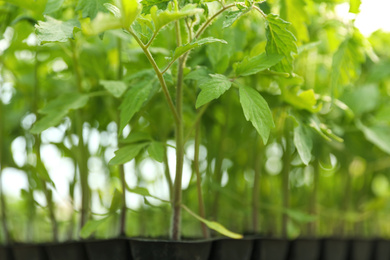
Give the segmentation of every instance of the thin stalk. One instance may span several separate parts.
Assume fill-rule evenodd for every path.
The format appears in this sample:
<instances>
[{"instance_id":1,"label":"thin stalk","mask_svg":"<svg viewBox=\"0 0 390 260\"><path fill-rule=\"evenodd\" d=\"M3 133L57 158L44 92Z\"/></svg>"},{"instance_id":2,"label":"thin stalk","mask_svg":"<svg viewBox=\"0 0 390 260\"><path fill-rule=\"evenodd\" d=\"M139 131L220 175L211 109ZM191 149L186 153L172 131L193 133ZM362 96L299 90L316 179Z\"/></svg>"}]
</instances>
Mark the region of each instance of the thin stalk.
<instances>
[{"instance_id":1,"label":"thin stalk","mask_svg":"<svg viewBox=\"0 0 390 260\"><path fill-rule=\"evenodd\" d=\"M74 203L75 193L74 188L77 182L77 173L78 165L76 160L73 156L72 160L74 165L74 174L72 182L69 185L69 193L70 201L72 208L73 210L74 208ZM71 215L71 217L69 221L68 234L68 240L73 240L73 236L75 224L74 210ZM72 139L71 133L72 132L68 131L66 132L69 139L70 144L71 148L75 146Z\"/></svg>"},{"instance_id":2,"label":"thin stalk","mask_svg":"<svg viewBox=\"0 0 390 260\"><path fill-rule=\"evenodd\" d=\"M120 214L120 236L125 236L126 234L125 229L126 231L126 216L127 212L126 193L126 182L125 175L124 166L122 163L119 167L120 178L122 191L122 206Z\"/></svg>"},{"instance_id":3,"label":"thin stalk","mask_svg":"<svg viewBox=\"0 0 390 260\"><path fill-rule=\"evenodd\" d=\"M290 119L286 117L284 131L284 135L286 143L285 149L283 154L283 158L282 181L282 198L283 210L284 208L282 215L282 235L285 239L287 236L287 234L288 216L286 211L289 207L289 175L291 167L291 151L292 147L291 136L292 123Z\"/></svg>"},{"instance_id":4,"label":"thin stalk","mask_svg":"<svg viewBox=\"0 0 390 260\"><path fill-rule=\"evenodd\" d=\"M119 167L119 171L121 184L122 194L122 206L120 214L120 225L119 232L120 236L125 236L126 224L127 205L126 200L126 181L125 176L124 165L120 163ZM123 75L122 74L123 67L122 66L122 57L121 53L122 47L122 42L120 38L117 39L118 58L119 64L118 63L117 80L121 80ZM120 136L119 131L117 136L118 146L120 146L120 141L119 143ZM119 113L118 112L117 121L117 125L119 125L120 119Z\"/></svg>"},{"instance_id":5,"label":"thin stalk","mask_svg":"<svg viewBox=\"0 0 390 260\"><path fill-rule=\"evenodd\" d=\"M85 224L89 218L90 191L88 183L88 178L87 153L84 141L83 134L83 114L81 110L77 110L75 115L76 119L76 130L78 138L79 138L78 147L79 152L78 161L80 177L80 181L82 194L80 228L82 228ZM70 42L72 49L72 57L75 75L76 86L77 86L79 92L82 93L81 74L77 54L77 50L74 42L71 39Z\"/></svg>"},{"instance_id":6,"label":"thin stalk","mask_svg":"<svg viewBox=\"0 0 390 260\"><path fill-rule=\"evenodd\" d=\"M314 169L313 175L313 184L312 193L310 197L309 206L309 214L314 215L318 214L317 213L317 200L318 192L320 167L318 158L317 157L314 161L313 165ZM316 236L317 230L317 221L313 221L313 222L308 223L308 234L311 238L312 237Z\"/></svg>"},{"instance_id":7,"label":"thin stalk","mask_svg":"<svg viewBox=\"0 0 390 260\"><path fill-rule=\"evenodd\" d=\"M210 103L204 104L197 114L193 124L192 125L188 131L184 139L185 142L189 139L194 129L196 129L197 126L203 115L208 107Z\"/></svg>"},{"instance_id":8,"label":"thin stalk","mask_svg":"<svg viewBox=\"0 0 390 260\"><path fill-rule=\"evenodd\" d=\"M48 189L46 181L42 179L40 179L42 187L44 193L48 208L50 221L52 226L52 231L53 241L58 241L58 226L55 214L55 210L52 198L52 192ZM34 86L34 97L32 107L33 113L38 117L38 105L40 98L39 78L38 74L39 62L37 58L38 52L37 50L35 59L36 63L34 69L34 75L35 79ZM34 144L34 148L37 160L37 165L41 165L44 167L41 157L40 151L41 143L40 135L38 134L34 136L35 140Z\"/></svg>"},{"instance_id":9,"label":"thin stalk","mask_svg":"<svg viewBox=\"0 0 390 260\"><path fill-rule=\"evenodd\" d=\"M164 77L154 59L152 55L148 49L136 35L135 33L130 30L127 31L132 35L139 45L143 51L153 68L157 76L163 91L165 97L167 101L172 114L174 117L176 125L177 124L179 123L179 116L177 112L174 104L168 90Z\"/></svg>"},{"instance_id":10,"label":"thin stalk","mask_svg":"<svg viewBox=\"0 0 390 260\"><path fill-rule=\"evenodd\" d=\"M228 121L227 121L226 121L224 126L222 126L222 132L220 142L219 144L218 155L215 161L214 174L214 180L217 185L221 185L222 177L222 171L223 155L225 150L225 146L224 143L227 135L228 125ZM214 199L212 209L212 216L214 220L217 220L218 218L219 200L220 194L219 190L216 190L214 195ZM227 111L227 114L229 114L229 111ZM228 116L227 119L228 120Z\"/></svg>"},{"instance_id":11,"label":"thin stalk","mask_svg":"<svg viewBox=\"0 0 390 260\"><path fill-rule=\"evenodd\" d=\"M352 199L352 193L351 195L352 187L352 178L348 170L349 169L345 169L343 173L345 174L344 178L344 193L343 191L344 197L341 205L341 209L340 212L348 212L350 208L350 203ZM341 217L339 223L339 227L336 229L338 230L337 234L341 236L341 237L346 236L348 231L346 227L347 223L347 220L343 217Z\"/></svg>"},{"instance_id":12,"label":"thin stalk","mask_svg":"<svg viewBox=\"0 0 390 260\"><path fill-rule=\"evenodd\" d=\"M241 4L239 3L232 3L234 4L230 4L226 6L225 6L208 19L200 28L195 35L194 39L196 39L200 37L201 35L211 23L213 20L221 14L228 9L229 9L236 6L237 4Z\"/></svg>"},{"instance_id":13,"label":"thin stalk","mask_svg":"<svg viewBox=\"0 0 390 260\"><path fill-rule=\"evenodd\" d=\"M199 169L199 157L200 137L200 125L199 122L196 126L195 136L194 159L194 170L196 174L197 178L197 191L199 210L199 215L203 218L205 219L205 209L201 183L201 177ZM205 239L209 238L209 233L208 229L205 224L201 221L201 225L203 236Z\"/></svg>"},{"instance_id":14,"label":"thin stalk","mask_svg":"<svg viewBox=\"0 0 390 260\"><path fill-rule=\"evenodd\" d=\"M177 75L176 94L176 111L179 119L176 125L176 171L173 190L173 199L172 204L173 208L172 223L171 238L174 240L181 240L181 218L182 184L183 163L184 159L184 146L183 123L182 117L183 111L183 73L185 61L183 58L179 58L179 62ZM176 37L178 46L182 45L181 44L180 26L176 21Z\"/></svg>"},{"instance_id":15,"label":"thin stalk","mask_svg":"<svg viewBox=\"0 0 390 260\"><path fill-rule=\"evenodd\" d=\"M169 195L170 201L172 201L173 191L173 184L172 179L170 175L169 165L168 163L167 148L165 148L164 155L164 174L168 184L169 191Z\"/></svg>"},{"instance_id":16,"label":"thin stalk","mask_svg":"<svg viewBox=\"0 0 390 260\"><path fill-rule=\"evenodd\" d=\"M154 32L152 36L148 42L145 46L145 48L149 48L152 43L157 35L158 33L158 31L157 31L155 32Z\"/></svg>"},{"instance_id":17,"label":"thin stalk","mask_svg":"<svg viewBox=\"0 0 390 260\"><path fill-rule=\"evenodd\" d=\"M75 115L76 117L76 129L77 135L79 139L78 145L78 149L79 153L78 160L80 179L81 189L82 194L80 228L82 228L85 224L89 218L89 204L90 198L89 200L90 192L88 182L88 174L87 157L87 153L84 141L83 134L83 116L82 111L78 110Z\"/></svg>"},{"instance_id":18,"label":"thin stalk","mask_svg":"<svg viewBox=\"0 0 390 260\"><path fill-rule=\"evenodd\" d=\"M1 99L0 100L0 197L1 219L1 223L4 235L5 241L3 242L7 245L11 242L11 238L10 233L8 227L8 220L6 212L7 212L7 208L3 191L2 180L2 172L4 165L2 150L3 146L3 142L4 132L3 128L4 124L4 120L3 115L4 115L3 106Z\"/></svg>"},{"instance_id":19,"label":"thin stalk","mask_svg":"<svg viewBox=\"0 0 390 260\"><path fill-rule=\"evenodd\" d=\"M262 165L263 157L263 153L262 149L263 147L259 140L259 138L257 138L256 149L255 147L256 154L255 152L254 169L254 180L252 194L252 226L253 232L257 233L259 232L258 217L259 207L260 185L260 177Z\"/></svg>"}]
</instances>

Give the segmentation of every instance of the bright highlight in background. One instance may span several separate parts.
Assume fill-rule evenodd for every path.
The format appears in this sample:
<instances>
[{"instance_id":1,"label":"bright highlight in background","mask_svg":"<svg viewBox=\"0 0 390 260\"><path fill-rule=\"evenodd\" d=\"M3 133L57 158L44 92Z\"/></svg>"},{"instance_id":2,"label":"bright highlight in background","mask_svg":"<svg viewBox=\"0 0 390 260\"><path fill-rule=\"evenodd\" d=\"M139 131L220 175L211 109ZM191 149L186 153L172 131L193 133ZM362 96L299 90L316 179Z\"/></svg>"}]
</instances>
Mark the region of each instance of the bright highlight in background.
<instances>
[{"instance_id":1,"label":"bright highlight in background","mask_svg":"<svg viewBox=\"0 0 390 260\"><path fill-rule=\"evenodd\" d=\"M373 32L379 29L386 31L390 31L390 17L389 13L390 7L390 0L362 0L362 3L360 7L360 12L357 17L355 22L355 26L361 31L363 35L368 36Z\"/></svg>"}]
</instances>

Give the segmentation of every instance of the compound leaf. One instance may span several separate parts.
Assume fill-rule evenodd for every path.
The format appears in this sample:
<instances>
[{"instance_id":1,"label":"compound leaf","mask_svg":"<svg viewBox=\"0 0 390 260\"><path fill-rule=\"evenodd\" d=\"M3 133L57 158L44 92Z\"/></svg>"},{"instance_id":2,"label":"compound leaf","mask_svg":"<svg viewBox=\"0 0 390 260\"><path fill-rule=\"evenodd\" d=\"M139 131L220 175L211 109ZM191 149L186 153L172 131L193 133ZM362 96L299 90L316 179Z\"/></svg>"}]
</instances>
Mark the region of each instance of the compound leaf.
<instances>
[{"instance_id":1,"label":"compound leaf","mask_svg":"<svg viewBox=\"0 0 390 260\"><path fill-rule=\"evenodd\" d=\"M245 57L243 61L239 63L237 63L235 67L235 71L237 76L246 76L258 73L259 72L267 69L275 65L279 62L284 58L284 56L279 54L271 54L267 55L266 53L262 53L262 54L252 57Z\"/></svg>"}]
</instances>

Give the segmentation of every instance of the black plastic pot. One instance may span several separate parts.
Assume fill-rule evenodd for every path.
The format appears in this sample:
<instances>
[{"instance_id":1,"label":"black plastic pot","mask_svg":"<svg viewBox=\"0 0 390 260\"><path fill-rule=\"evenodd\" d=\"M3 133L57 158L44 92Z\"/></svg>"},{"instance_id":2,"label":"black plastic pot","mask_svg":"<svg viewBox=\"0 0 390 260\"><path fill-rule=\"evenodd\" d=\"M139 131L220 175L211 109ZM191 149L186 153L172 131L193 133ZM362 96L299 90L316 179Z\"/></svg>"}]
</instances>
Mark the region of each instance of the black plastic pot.
<instances>
[{"instance_id":1,"label":"black plastic pot","mask_svg":"<svg viewBox=\"0 0 390 260\"><path fill-rule=\"evenodd\" d=\"M43 247L44 246L39 245L23 244L17 244L12 246L12 248L14 260L48 260L48 257ZM0 259L2 259L1 256Z\"/></svg>"},{"instance_id":2,"label":"black plastic pot","mask_svg":"<svg viewBox=\"0 0 390 260\"><path fill-rule=\"evenodd\" d=\"M85 245L87 254L89 260L130 260L132 259L129 246L129 243L127 239L111 239L107 240L87 241L86 240Z\"/></svg>"},{"instance_id":3,"label":"black plastic pot","mask_svg":"<svg viewBox=\"0 0 390 260\"><path fill-rule=\"evenodd\" d=\"M292 260L318 260L321 254L321 241L317 239L297 239L293 241L292 241L289 259Z\"/></svg>"},{"instance_id":4,"label":"black plastic pot","mask_svg":"<svg viewBox=\"0 0 390 260\"><path fill-rule=\"evenodd\" d=\"M390 241L388 240L376 240L374 246L373 260L389 260L390 258Z\"/></svg>"},{"instance_id":5,"label":"black plastic pot","mask_svg":"<svg viewBox=\"0 0 390 260\"><path fill-rule=\"evenodd\" d=\"M212 241L179 241L181 242L173 241L150 240L138 239L131 239L130 241L131 253L134 260L209 260L210 251L212 246Z\"/></svg>"},{"instance_id":6,"label":"black plastic pot","mask_svg":"<svg viewBox=\"0 0 390 260\"><path fill-rule=\"evenodd\" d=\"M88 260L85 248L83 242L66 242L68 243L54 244L48 245L45 247L49 260Z\"/></svg>"},{"instance_id":7,"label":"black plastic pot","mask_svg":"<svg viewBox=\"0 0 390 260\"><path fill-rule=\"evenodd\" d=\"M241 239L237 240L233 239L218 239L213 242L213 244L209 260L250 260L252 255L253 245L254 239Z\"/></svg>"},{"instance_id":8,"label":"black plastic pot","mask_svg":"<svg viewBox=\"0 0 390 260\"><path fill-rule=\"evenodd\" d=\"M373 240L352 240L351 243L350 249L350 253L348 259L349 260L372 260L374 255L374 245Z\"/></svg>"},{"instance_id":9,"label":"black plastic pot","mask_svg":"<svg viewBox=\"0 0 390 260\"><path fill-rule=\"evenodd\" d=\"M254 240L254 246L251 260L286 260L288 256L289 252L290 244L289 240L283 239L268 239L262 238L264 239L258 239Z\"/></svg>"},{"instance_id":10,"label":"black plastic pot","mask_svg":"<svg viewBox=\"0 0 390 260\"><path fill-rule=\"evenodd\" d=\"M3 260L3 259L6 260L13 260L12 252L10 247L6 246L0 246L0 259Z\"/></svg>"},{"instance_id":11,"label":"black plastic pot","mask_svg":"<svg viewBox=\"0 0 390 260\"><path fill-rule=\"evenodd\" d=\"M344 239L330 238L326 238L328 239L323 239L322 244L322 251L321 255L320 260L346 260L348 256L349 250L350 241Z\"/></svg>"}]
</instances>

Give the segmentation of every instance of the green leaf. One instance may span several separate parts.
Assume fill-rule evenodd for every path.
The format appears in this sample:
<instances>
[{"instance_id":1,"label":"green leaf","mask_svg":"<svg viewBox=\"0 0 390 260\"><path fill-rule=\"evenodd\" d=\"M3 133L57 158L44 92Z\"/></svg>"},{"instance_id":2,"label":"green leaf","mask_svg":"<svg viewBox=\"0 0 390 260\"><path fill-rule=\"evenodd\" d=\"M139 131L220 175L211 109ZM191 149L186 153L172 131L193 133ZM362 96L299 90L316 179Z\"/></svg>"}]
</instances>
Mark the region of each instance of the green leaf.
<instances>
[{"instance_id":1,"label":"green leaf","mask_svg":"<svg viewBox=\"0 0 390 260\"><path fill-rule=\"evenodd\" d=\"M77 5L76 10L77 11L81 10L82 12L82 17L90 17L92 20L96 16L98 12L106 12L106 8L104 7L104 3L108 2L108 0L79 0Z\"/></svg>"},{"instance_id":2,"label":"green leaf","mask_svg":"<svg viewBox=\"0 0 390 260\"><path fill-rule=\"evenodd\" d=\"M109 165L114 165L123 164L130 161L136 157L141 151L142 149L148 145L148 143L136 143L138 144L133 144L122 147L115 152L115 157L114 157L109 161Z\"/></svg>"},{"instance_id":3,"label":"green leaf","mask_svg":"<svg viewBox=\"0 0 390 260\"><path fill-rule=\"evenodd\" d=\"M268 14L266 20L267 18L266 27L266 36L267 40L266 49L267 54L279 54L285 57L281 62L273 67L277 71L281 71L290 73L293 69L293 54L298 52L296 43L296 39L292 32L288 30L289 23L280 18L276 15L272 14Z\"/></svg>"},{"instance_id":4,"label":"green leaf","mask_svg":"<svg viewBox=\"0 0 390 260\"><path fill-rule=\"evenodd\" d=\"M39 44L42 44L50 42L67 42L71 38L73 38L73 31L75 27L80 28L80 24L78 20L74 19L66 21L66 22L55 19L49 16L45 16L47 22L39 21L37 25L35 25L37 37Z\"/></svg>"},{"instance_id":5,"label":"green leaf","mask_svg":"<svg viewBox=\"0 0 390 260\"><path fill-rule=\"evenodd\" d=\"M78 109L84 107L87 103L89 99L88 95L82 94L75 92L73 93L66 93L51 101L42 109L39 112L43 114L49 114L54 112L52 111L66 111L66 112L72 109Z\"/></svg>"},{"instance_id":6,"label":"green leaf","mask_svg":"<svg viewBox=\"0 0 390 260\"><path fill-rule=\"evenodd\" d=\"M153 88L153 80L149 80L147 81L143 81L132 87L128 90L120 107L121 112L120 113L120 127L119 131L121 135L124 128L132 118L136 112L137 113L148 98Z\"/></svg>"},{"instance_id":7,"label":"green leaf","mask_svg":"<svg viewBox=\"0 0 390 260\"><path fill-rule=\"evenodd\" d=\"M142 7L142 14L148 14L150 13L150 9L154 6L157 6L158 9L163 10L167 8L168 4L171 0L143 0L141 1Z\"/></svg>"},{"instance_id":8,"label":"green leaf","mask_svg":"<svg viewBox=\"0 0 390 260\"><path fill-rule=\"evenodd\" d=\"M95 18L90 22L86 22L82 24L82 30L84 34L89 35L97 35L102 33L108 30L118 29L122 27L120 20L112 15L113 14L99 12Z\"/></svg>"},{"instance_id":9,"label":"green leaf","mask_svg":"<svg viewBox=\"0 0 390 260\"><path fill-rule=\"evenodd\" d=\"M30 131L32 134L36 134L40 133L45 130L51 127L58 125L66 115L67 113L67 111L55 111L45 116L36 122Z\"/></svg>"},{"instance_id":10,"label":"green leaf","mask_svg":"<svg viewBox=\"0 0 390 260\"><path fill-rule=\"evenodd\" d=\"M203 9L198 8L197 9L195 4L189 4L185 6L179 11L171 11L167 10L163 11L158 10L157 6L153 6L150 10L150 13L155 27L155 31L158 31L164 26L171 22L190 16L204 12L203 11Z\"/></svg>"},{"instance_id":11,"label":"green leaf","mask_svg":"<svg viewBox=\"0 0 390 260\"><path fill-rule=\"evenodd\" d=\"M152 140L152 138L150 135L150 134L142 132L131 132L125 139L121 140L121 143L125 143L127 144L141 142L148 142Z\"/></svg>"},{"instance_id":12,"label":"green leaf","mask_svg":"<svg viewBox=\"0 0 390 260\"><path fill-rule=\"evenodd\" d=\"M106 221L107 221L108 217L103 218L98 220L88 220L86 224L83 227L80 232L80 237L84 239L85 239L91 236L98 228L98 227Z\"/></svg>"},{"instance_id":13,"label":"green leaf","mask_svg":"<svg viewBox=\"0 0 390 260\"><path fill-rule=\"evenodd\" d=\"M51 178L45 166L42 161L43 160L37 160L37 164L35 169L38 177L42 180L49 183L54 187L55 187L55 184Z\"/></svg>"},{"instance_id":14,"label":"green leaf","mask_svg":"<svg viewBox=\"0 0 390 260\"><path fill-rule=\"evenodd\" d=\"M196 108L198 108L203 105L213 100L218 98L224 93L231 87L232 83L226 76L219 74L210 74L210 80L204 82L200 85L201 91L198 96L196 102Z\"/></svg>"},{"instance_id":15,"label":"green leaf","mask_svg":"<svg viewBox=\"0 0 390 260\"><path fill-rule=\"evenodd\" d=\"M357 87L353 86L352 88L346 90L340 98L340 100L346 104L354 113L355 115L359 116L365 113L371 112L376 110L380 104L381 95L380 91L376 85L367 85L369 86ZM364 102L362 102L362 97L364 97Z\"/></svg>"},{"instance_id":16,"label":"green leaf","mask_svg":"<svg viewBox=\"0 0 390 260\"><path fill-rule=\"evenodd\" d=\"M207 44L218 42L222 43L227 44L227 42L223 40L214 38L212 37L209 37L198 40L196 40L190 43L180 46L175 49L174 54L172 59L175 60L185 53L194 48Z\"/></svg>"},{"instance_id":17,"label":"green leaf","mask_svg":"<svg viewBox=\"0 0 390 260\"><path fill-rule=\"evenodd\" d=\"M364 134L367 140L378 147L378 148L387 153L390 154L390 127L386 125L381 125L367 126L363 125L359 120L356 124L356 125Z\"/></svg>"},{"instance_id":18,"label":"green leaf","mask_svg":"<svg viewBox=\"0 0 390 260\"><path fill-rule=\"evenodd\" d=\"M298 109L301 109L306 110L313 113L319 112L322 108L322 104L317 105L317 99L316 99L314 91L311 89L305 91L301 91L298 95L299 87L294 87L292 88L282 88L282 94L284 101L288 103Z\"/></svg>"},{"instance_id":19,"label":"green leaf","mask_svg":"<svg viewBox=\"0 0 390 260\"><path fill-rule=\"evenodd\" d=\"M229 27L243 15L248 12L251 8L247 8L249 9L241 10L231 11L226 14L225 16L225 20L224 20L222 28L226 28Z\"/></svg>"},{"instance_id":20,"label":"green leaf","mask_svg":"<svg viewBox=\"0 0 390 260\"><path fill-rule=\"evenodd\" d=\"M306 51L311 50L317 47L321 44L321 41L315 41L317 42L312 42L302 45L298 47L298 54L300 54Z\"/></svg>"},{"instance_id":21,"label":"green leaf","mask_svg":"<svg viewBox=\"0 0 390 260\"><path fill-rule=\"evenodd\" d=\"M252 57L245 57L243 61L239 63L237 63L235 67L235 71L237 76L246 76L258 73L259 72L267 69L275 65L281 61L284 57L283 55L277 54L271 54L267 55L266 53L262 53L262 54Z\"/></svg>"},{"instance_id":22,"label":"green leaf","mask_svg":"<svg viewBox=\"0 0 390 260\"><path fill-rule=\"evenodd\" d=\"M116 6L112 4L108 3L104 3L106 4L103 4L106 9L110 12L117 18L121 18L121 13L120 9Z\"/></svg>"},{"instance_id":23,"label":"green leaf","mask_svg":"<svg viewBox=\"0 0 390 260\"><path fill-rule=\"evenodd\" d=\"M235 239L240 239L244 237L240 234L235 233L229 230L219 223L214 221L209 221L203 218L192 211L187 207L184 205L181 206L190 214L197 219L202 222L206 225L211 229L216 231L225 236Z\"/></svg>"},{"instance_id":24,"label":"green leaf","mask_svg":"<svg viewBox=\"0 0 390 260\"><path fill-rule=\"evenodd\" d=\"M291 209L287 209L283 211L292 219L293 219L298 222L304 223L311 222L315 221L317 218L316 216L305 213L304 212Z\"/></svg>"},{"instance_id":25,"label":"green leaf","mask_svg":"<svg viewBox=\"0 0 390 260\"><path fill-rule=\"evenodd\" d=\"M294 143L297 149L299 155L302 161L306 166L310 163L312 155L311 152L313 145L312 139L310 134L309 134L307 129L304 125L300 124L298 126L294 128Z\"/></svg>"},{"instance_id":26,"label":"green leaf","mask_svg":"<svg viewBox=\"0 0 390 260\"><path fill-rule=\"evenodd\" d=\"M171 203L170 201L162 199L150 194L148 190L146 188L140 187L131 188L127 186L126 185L126 189L130 192L146 197L150 197L158 200L165 203ZM145 201L146 203L146 200Z\"/></svg>"},{"instance_id":27,"label":"green leaf","mask_svg":"<svg viewBox=\"0 0 390 260\"><path fill-rule=\"evenodd\" d=\"M136 187L134 188L128 188L128 192L129 191L136 194L143 196L153 197L146 188L140 187Z\"/></svg>"},{"instance_id":28,"label":"green leaf","mask_svg":"<svg viewBox=\"0 0 390 260\"><path fill-rule=\"evenodd\" d=\"M150 157L159 162L163 162L164 161L165 153L165 148L163 143L159 142L153 141L148 148L148 152L150 156Z\"/></svg>"},{"instance_id":29,"label":"green leaf","mask_svg":"<svg viewBox=\"0 0 390 260\"><path fill-rule=\"evenodd\" d=\"M121 4L122 8L121 9L122 13L121 16L122 26L127 29L130 28L131 24L134 22L138 15L139 14L140 14L142 7L143 6L139 5L137 0L121 0Z\"/></svg>"},{"instance_id":30,"label":"green leaf","mask_svg":"<svg viewBox=\"0 0 390 260\"><path fill-rule=\"evenodd\" d=\"M99 83L109 92L115 97L118 98L120 98L126 90L127 88L126 84L122 81L103 80L100 80Z\"/></svg>"},{"instance_id":31,"label":"green leaf","mask_svg":"<svg viewBox=\"0 0 390 260\"><path fill-rule=\"evenodd\" d=\"M111 204L109 210L109 212L114 213L121 208L123 203L122 198L122 192L121 192L117 189L115 189L114 194L112 198Z\"/></svg>"},{"instance_id":32,"label":"green leaf","mask_svg":"<svg viewBox=\"0 0 390 260\"><path fill-rule=\"evenodd\" d=\"M198 67L196 68L187 74L184 78L186 80L195 80L199 82L199 84L201 84L205 81L207 81L210 79L209 72L206 68L202 67Z\"/></svg>"},{"instance_id":33,"label":"green leaf","mask_svg":"<svg viewBox=\"0 0 390 260\"><path fill-rule=\"evenodd\" d=\"M264 143L267 143L271 128L275 127L273 120L271 112L267 103L261 95L257 91L252 88L244 86L240 86L239 90L240 98L240 102L243 109L244 114L247 121L250 121L260 135Z\"/></svg>"},{"instance_id":34,"label":"green leaf","mask_svg":"<svg viewBox=\"0 0 390 260\"><path fill-rule=\"evenodd\" d=\"M43 14L49 14L58 11L62 5L64 1L65 0L48 0L46 4L45 10L44 10Z\"/></svg>"}]
</instances>

